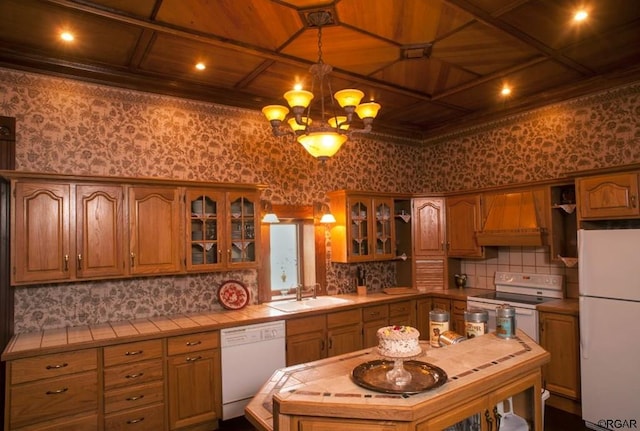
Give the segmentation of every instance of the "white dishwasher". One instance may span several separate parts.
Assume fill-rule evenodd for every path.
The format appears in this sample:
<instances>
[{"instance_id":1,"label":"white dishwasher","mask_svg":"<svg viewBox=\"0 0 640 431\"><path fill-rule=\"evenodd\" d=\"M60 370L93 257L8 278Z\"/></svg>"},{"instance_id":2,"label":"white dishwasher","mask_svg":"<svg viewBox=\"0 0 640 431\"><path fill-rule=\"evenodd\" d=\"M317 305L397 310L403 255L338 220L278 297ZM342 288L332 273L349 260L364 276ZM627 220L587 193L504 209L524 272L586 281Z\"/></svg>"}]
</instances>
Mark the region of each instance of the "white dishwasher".
<instances>
[{"instance_id":1,"label":"white dishwasher","mask_svg":"<svg viewBox=\"0 0 640 431\"><path fill-rule=\"evenodd\" d=\"M225 420L244 415L244 409L257 392L277 369L286 367L285 340L285 321L277 321L261 324L248 325L221 330L222 400L223 408L222 419Z\"/></svg>"}]
</instances>

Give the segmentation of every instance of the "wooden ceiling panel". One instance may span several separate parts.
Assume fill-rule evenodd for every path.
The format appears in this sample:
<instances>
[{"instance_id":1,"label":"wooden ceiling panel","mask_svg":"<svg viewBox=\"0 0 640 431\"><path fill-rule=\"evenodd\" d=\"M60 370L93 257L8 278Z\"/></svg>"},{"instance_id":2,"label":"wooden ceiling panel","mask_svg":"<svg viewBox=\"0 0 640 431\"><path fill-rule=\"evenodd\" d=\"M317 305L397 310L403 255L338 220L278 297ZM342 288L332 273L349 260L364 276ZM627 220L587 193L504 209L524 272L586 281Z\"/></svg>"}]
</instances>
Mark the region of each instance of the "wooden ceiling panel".
<instances>
[{"instance_id":1,"label":"wooden ceiling panel","mask_svg":"<svg viewBox=\"0 0 640 431\"><path fill-rule=\"evenodd\" d=\"M491 27L480 23L475 23L437 42L433 48L432 57L459 67L482 76L512 67L519 62L525 61L536 56L537 52L532 48L510 36L506 35Z\"/></svg>"},{"instance_id":2,"label":"wooden ceiling panel","mask_svg":"<svg viewBox=\"0 0 640 431\"><path fill-rule=\"evenodd\" d=\"M515 27L553 49L561 49L605 33L610 29L628 25L640 18L640 5L637 1L621 0L609 0L600 3L603 7L595 8L592 3L578 3L573 0L531 0L500 16L501 20ZM573 17L579 6L583 6L589 12L590 16L588 20L580 23L574 21Z\"/></svg>"},{"instance_id":3,"label":"wooden ceiling panel","mask_svg":"<svg viewBox=\"0 0 640 431\"><path fill-rule=\"evenodd\" d=\"M202 82L209 82L217 86L234 87L263 62L260 58L228 49L201 43L195 43L189 40L162 34L157 36L150 45L147 53L140 65L141 70L145 70L154 73ZM199 62L206 64L206 69L201 71L196 69L194 65Z\"/></svg>"},{"instance_id":4,"label":"wooden ceiling panel","mask_svg":"<svg viewBox=\"0 0 640 431\"><path fill-rule=\"evenodd\" d=\"M7 0L0 2L0 17L2 17L2 41L20 50L31 50L35 53L51 53L65 60L112 64L120 67L128 64L137 42L142 32L139 28L121 23L114 23L97 16L87 17L75 11L44 3L25 2L20 0ZM75 36L75 41L66 44L59 38L62 31L71 31Z\"/></svg>"},{"instance_id":5,"label":"wooden ceiling panel","mask_svg":"<svg viewBox=\"0 0 640 431\"><path fill-rule=\"evenodd\" d=\"M0 67L50 73L108 84L260 110L267 103L285 103L281 95L299 81L311 89L309 66L318 61L318 30L308 27L307 14L319 9L331 12L335 22L322 28L323 60L335 68L329 78L333 89L358 88L383 106L373 128L413 139L422 131L423 137L520 111L525 108L579 96L613 85L640 81L640 8L637 0L589 0L590 18L578 28L566 25L575 0L402 0L402 9L392 0L0 0ZM71 45L60 43L58 33L64 26L76 32L76 41ZM497 94L503 82L509 82L515 91L506 103ZM195 61L203 61L208 66L202 73L194 70Z\"/></svg>"},{"instance_id":6,"label":"wooden ceiling panel","mask_svg":"<svg viewBox=\"0 0 640 431\"><path fill-rule=\"evenodd\" d=\"M322 29L322 50L324 62L338 69L362 75L368 75L380 69L388 64L400 58L400 49L392 44L345 27L330 26ZM313 63L318 61L318 31L314 29L307 29L282 50L283 54L308 60Z\"/></svg>"},{"instance_id":7,"label":"wooden ceiling panel","mask_svg":"<svg viewBox=\"0 0 640 431\"><path fill-rule=\"evenodd\" d=\"M435 95L448 89L462 85L472 80L477 76L462 69L452 66L437 59L420 58L422 59L410 59L397 62L392 64L381 71L373 75L376 79L395 84L400 87L410 88L424 93L430 95Z\"/></svg>"},{"instance_id":8,"label":"wooden ceiling panel","mask_svg":"<svg viewBox=\"0 0 640 431\"><path fill-rule=\"evenodd\" d=\"M145 18L151 18L155 6L156 0L137 0L133 1L129 0L92 0L93 3L103 6L112 10L116 10L121 11Z\"/></svg>"},{"instance_id":9,"label":"wooden ceiling panel","mask_svg":"<svg viewBox=\"0 0 640 431\"><path fill-rule=\"evenodd\" d=\"M219 0L211 1L189 0L163 0L157 15L158 21L199 32L217 36L237 43L276 50L304 27L299 15L295 9L280 4L270 0Z\"/></svg>"},{"instance_id":10,"label":"wooden ceiling panel","mask_svg":"<svg viewBox=\"0 0 640 431\"><path fill-rule=\"evenodd\" d=\"M400 45L408 45L421 44L433 41L441 35L448 33L472 21L474 16L450 6L441 0L403 0L403 7L390 8L388 3L383 1L359 0L344 0L337 3L336 8L340 23L360 29L369 34L374 34Z\"/></svg>"},{"instance_id":11,"label":"wooden ceiling panel","mask_svg":"<svg viewBox=\"0 0 640 431\"><path fill-rule=\"evenodd\" d=\"M614 33L606 35L606 37L595 37L583 43L576 45L564 50L564 55L572 59L585 65L594 71L601 72L615 68L622 68L626 65L636 62L640 57L640 26L637 24L630 24ZM621 47L625 49L615 49L616 46Z\"/></svg>"}]
</instances>

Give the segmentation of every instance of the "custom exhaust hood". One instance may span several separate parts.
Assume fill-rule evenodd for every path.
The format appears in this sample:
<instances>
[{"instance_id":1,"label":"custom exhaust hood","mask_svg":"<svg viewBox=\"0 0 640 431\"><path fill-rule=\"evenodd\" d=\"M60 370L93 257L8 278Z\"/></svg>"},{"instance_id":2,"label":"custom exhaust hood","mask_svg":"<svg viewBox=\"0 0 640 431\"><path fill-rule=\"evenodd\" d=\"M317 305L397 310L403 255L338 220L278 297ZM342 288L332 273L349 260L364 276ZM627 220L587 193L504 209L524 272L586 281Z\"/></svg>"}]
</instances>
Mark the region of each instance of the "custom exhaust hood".
<instances>
[{"instance_id":1,"label":"custom exhaust hood","mask_svg":"<svg viewBox=\"0 0 640 431\"><path fill-rule=\"evenodd\" d=\"M547 230L543 211L545 199L545 193L544 189L485 195L485 202L487 210L485 220L481 231L476 234L478 244L484 246L541 246L547 244Z\"/></svg>"}]
</instances>

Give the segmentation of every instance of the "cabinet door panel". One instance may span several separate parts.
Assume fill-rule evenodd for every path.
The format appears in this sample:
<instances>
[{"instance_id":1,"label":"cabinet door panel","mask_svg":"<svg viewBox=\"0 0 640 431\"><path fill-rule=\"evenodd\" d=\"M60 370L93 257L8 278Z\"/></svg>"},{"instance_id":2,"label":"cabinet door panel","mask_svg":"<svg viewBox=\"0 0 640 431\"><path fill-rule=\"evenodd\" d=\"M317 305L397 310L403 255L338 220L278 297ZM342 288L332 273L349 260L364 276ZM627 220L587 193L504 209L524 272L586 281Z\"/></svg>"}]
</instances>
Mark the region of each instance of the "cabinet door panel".
<instances>
[{"instance_id":1,"label":"cabinet door panel","mask_svg":"<svg viewBox=\"0 0 640 431\"><path fill-rule=\"evenodd\" d=\"M362 324L358 323L358 324L328 330L328 356L335 356L351 352L362 349L363 340L362 339Z\"/></svg>"},{"instance_id":2,"label":"cabinet door panel","mask_svg":"<svg viewBox=\"0 0 640 431\"><path fill-rule=\"evenodd\" d=\"M414 221L413 225L414 229L414 254L417 256L445 256L445 251L444 247L445 243L445 203L444 198L422 198L414 200Z\"/></svg>"},{"instance_id":3,"label":"cabinet door panel","mask_svg":"<svg viewBox=\"0 0 640 431\"><path fill-rule=\"evenodd\" d=\"M181 269L180 261L181 241L179 215L179 192L177 188L165 187L131 187L129 192L130 244L130 261L132 274L175 273Z\"/></svg>"},{"instance_id":4,"label":"cabinet door panel","mask_svg":"<svg viewBox=\"0 0 640 431\"><path fill-rule=\"evenodd\" d=\"M326 357L326 345L325 341L326 335L325 330L317 331L287 336L286 343L286 361L288 366L314 361Z\"/></svg>"},{"instance_id":5,"label":"cabinet door panel","mask_svg":"<svg viewBox=\"0 0 640 431\"><path fill-rule=\"evenodd\" d=\"M476 237L476 231L480 230L480 195L471 195L469 196L460 196L447 198L447 253L449 257L477 257L482 256L482 248L477 244Z\"/></svg>"},{"instance_id":6,"label":"cabinet door panel","mask_svg":"<svg viewBox=\"0 0 640 431\"><path fill-rule=\"evenodd\" d=\"M14 283L41 281L65 280L70 279L73 265L70 236L70 184L58 184L42 182L17 182L15 188L15 224L12 246L13 265L12 278Z\"/></svg>"},{"instance_id":7,"label":"cabinet door panel","mask_svg":"<svg viewBox=\"0 0 640 431\"><path fill-rule=\"evenodd\" d=\"M634 173L626 174L610 175L579 179L577 183L579 191L580 217L584 219L597 219L623 217L636 217L640 216L640 208L638 200L638 174Z\"/></svg>"},{"instance_id":8,"label":"cabinet door panel","mask_svg":"<svg viewBox=\"0 0 640 431\"><path fill-rule=\"evenodd\" d=\"M97 277L123 275L125 270L124 245L123 187L119 186L97 185L76 185L76 253L77 273L78 277Z\"/></svg>"},{"instance_id":9,"label":"cabinet door panel","mask_svg":"<svg viewBox=\"0 0 640 431\"><path fill-rule=\"evenodd\" d=\"M551 360L543 368L543 376L546 388L552 392L576 400L580 399L580 373L579 350L578 342L579 338L578 319L574 316L552 313L540 312L540 345L551 353Z\"/></svg>"},{"instance_id":10,"label":"cabinet door panel","mask_svg":"<svg viewBox=\"0 0 640 431\"><path fill-rule=\"evenodd\" d=\"M168 361L168 376L169 412L170 428L174 429L216 420L220 415L220 403L219 394L216 383L220 381L220 357L219 350L195 352L189 355L170 357Z\"/></svg>"}]
</instances>

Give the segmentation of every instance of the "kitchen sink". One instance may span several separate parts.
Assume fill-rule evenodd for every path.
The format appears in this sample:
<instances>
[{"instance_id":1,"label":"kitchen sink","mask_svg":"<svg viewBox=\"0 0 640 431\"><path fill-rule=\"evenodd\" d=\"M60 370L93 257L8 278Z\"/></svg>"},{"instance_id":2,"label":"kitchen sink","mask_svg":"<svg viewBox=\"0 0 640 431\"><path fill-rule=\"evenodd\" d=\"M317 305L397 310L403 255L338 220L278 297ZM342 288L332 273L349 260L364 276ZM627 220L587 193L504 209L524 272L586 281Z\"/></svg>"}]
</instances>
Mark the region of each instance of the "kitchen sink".
<instances>
[{"instance_id":1,"label":"kitchen sink","mask_svg":"<svg viewBox=\"0 0 640 431\"><path fill-rule=\"evenodd\" d=\"M292 300L273 302L266 304L270 307L281 311L288 312L303 311L326 307L337 305L344 305L352 302L351 300L330 296L321 296L314 298L304 298L300 301Z\"/></svg>"}]
</instances>

